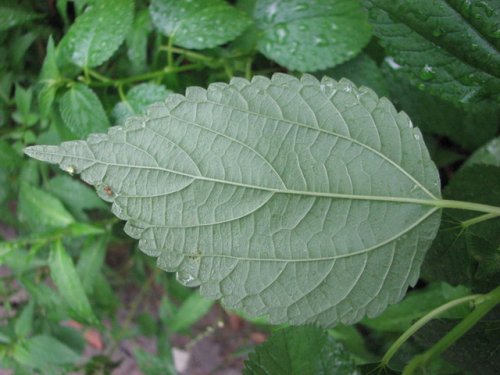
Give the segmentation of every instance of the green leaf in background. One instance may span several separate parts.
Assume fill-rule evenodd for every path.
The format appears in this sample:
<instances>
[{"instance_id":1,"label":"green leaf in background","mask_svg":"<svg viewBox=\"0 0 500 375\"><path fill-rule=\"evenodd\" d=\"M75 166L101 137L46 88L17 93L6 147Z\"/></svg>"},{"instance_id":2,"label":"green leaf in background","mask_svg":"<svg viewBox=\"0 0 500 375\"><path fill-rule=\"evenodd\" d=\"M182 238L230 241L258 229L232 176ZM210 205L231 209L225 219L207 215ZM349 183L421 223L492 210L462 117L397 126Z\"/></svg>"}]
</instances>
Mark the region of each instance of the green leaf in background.
<instances>
[{"instance_id":1,"label":"green leaf in background","mask_svg":"<svg viewBox=\"0 0 500 375\"><path fill-rule=\"evenodd\" d=\"M51 273L51 277L65 302L70 309L72 317L79 321L92 324L96 322L93 312L79 276L74 265L73 261L65 249L60 241L55 241L51 248L49 260L49 265Z\"/></svg>"},{"instance_id":2,"label":"green leaf in background","mask_svg":"<svg viewBox=\"0 0 500 375\"><path fill-rule=\"evenodd\" d=\"M105 112L99 99L93 91L85 85L79 83L74 85L60 98L59 105L61 116L67 128L78 137L85 137L94 132L105 132L109 126L109 122Z\"/></svg>"},{"instance_id":3,"label":"green leaf in background","mask_svg":"<svg viewBox=\"0 0 500 375\"><path fill-rule=\"evenodd\" d=\"M41 88L38 94L38 101L42 118L46 118L49 113L57 91L57 85L60 79L61 74L57 65L57 57L53 39L50 36L47 46L46 55L40 72L39 83L41 84Z\"/></svg>"},{"instance_id":4,"label":"green leaf in background","mask_svg":"<svg viewBox=\"0 0 500 375\"><path fill-rule=\"evenodd\" d=\"M182 331L190 327L206 314L210 309L214 302L202 297L196 293L192 293L182 304L171 319L166 319L165 323L171 331L176 332Z\"/></svg>"},{"instance_id":5,"label":"green leaf in background","mask_svg":"<svg viewBox=\"0 0 500 375\"><path fill-rule=\"evenodd\" d=\"M465 166L470 166L474 164L483 164L495 166L500 168L500 137L497 137L488 142L488 143L479 149L466 161Z\"/></svg>"},{"instance_id":6,"label":"green leaf in background","mask_svg":"<svg viewBox=\"0 0 500 375\"><path fill-rule=\"evenodd\" d=\"M134 12L134 4L133 0L107 0L105 1L97 1L89 6L85 12L77 18L75 22L64 36L58 47L58 61L63 65L67 62L71 62L80 67L94 67L100 65L109 59L123 42L132 25Z\"/></svg>"},{"instance_id":7,"label":"green leaf in background","mask_svg":"<svg viewBox=\"0 0 500 375\"><path fill-rule=\"evenodd\" d=\"M126 38L127 51L127 55L132 66L133 71L136 72L144 71L147 67L148 43L148 36L153 29L151 19L148 10L144 9L136 15L136 16L131 29Z\"/></svg>"},{"instance_id":8,"label":"green leaf in background","mask_svg":"<svg viewBox=\"0 0 500 375\"><path fill-rule=\"evenodd\" d=\"M451 101L459 101L464 103L475 102L490 98L500 102L500 36L498 28L500 21L500 7L497 0L466 1L424 0L419 1L405 0L364 0L374 27L375 34L400 67L402 72L411 78L411 82L421 89Z\"/></svg>"},{"instance_id":9,"label":"green leaf in background","mask_svg":"<svg viewBox=\"0 0 500 375\"><path fill-rule=\"evenodd\" d=\"M76 219L80 221L86 221L89 220L84 210L98 209L105 210L108 208L106 204L96 196L94 189L93 189L77 180L65 175L58 175L48 181L46 185L47 190L63 202Z\"/></svg>"},{"instance_id":10,"label":"green leaf in background","mask_svg":"<svg viewBox=\"0 0 500 375\"><path fill-rule=\"evenodd\" d=\"M332 67L353 58L367 44L371 37L371 27L359 1L355 0L319 0L313 4L308 0L279 1L273 0L257 0L254 12L255 21L260 33L257 46L260 52L270 59L291 70L305 71L315 71Z\"/></svg>"},{"instance_id":11,"label":"green leaf in background","mask_svg":"<svg viewBox=\"0 0 500 375\"><path fill-rule=\"evenodd\" d=\"M442 305L451 300L466 296L470 294L469 290L463 286L453 287L445 283L436 283L428 285L425 289L411 291L400 303L388 307L380 316L370 319L363 319L362 324L374 330L385 332L403 332L410 327L412 323L434 309ZM443 318L462 318L470 311L468 307L460 307L449 311L439 316Z\"/></svg>"},{"instance_id":12,"label":"green leaf in background","mask_svg":"<svg viewBox=\"0 0 500 375\"><path fill-rule=\"evenodd\" d=\"M483 103L471 103L458 105L421 91L411 86L406 76L402 73L400 68L389 58L384 63L382 69L394 103L398 109L403 110L408 113L415 125L425 133L445 136L467 150L474 150L496 135L499 127L500 107ZM441 146L440 151L447 150Z\"/></svg>"},{"instance_id":13,"label":"green leaf in background","mask_svg":"<svg viewBox=\"0 0 500 375\"><path fill-rule=\"evenodd\" d=\"M35 13L34 11L24 6L20 5L18 1L12 0L3 0L0 6L0 32L7 30L13 27L19 26L42 17L43 15Z\"/></svg>"},{"instance_id":14,"label":"green leaf in background","mask_svg":"<svg viewBox=\"0 0 500 375\"><path fill-rule=\"evenodd\" d=\"M341 345L335 342L333 338L320 328L313 326L302 326L281 329L273 333L266 342L256 347L255 351L249 354L249 358L245 363L244 375L264 375L268 374L281 375L321 374L328 375L355 375L359 374L353 362Z\"/></svg>"},{"instance_id":15,"label":"green leaf in background","mask_svg":"<svg viewBox=\"0 0 500 375\"><path fill-rule=\"evenodd\" d=\"M190 1L164 0L152 0L150 8L151 17L156 28L164 34L172 38L174 44L187 48L194 49L199 49L212 48L230 41L234 39L244 31L251 23L249 17L244 13L238 10L223 0L194 0Z\"/></svg>"},{"instance_id":16,"label":"green leaf in background","mask_svg":"<svg viewBox=\"0 0 500 375\"><path fill-rule=\"evenodd\" d=\"M31 333L33 325L34 310L35 306L34 302L30 301L22 310L15 322L14 329L15 333L18 338L22 338L27 336Z\"/></svg>"},{"instance_id":17,"label":"green leaf in background","mask_svg":"<svg viewBox=\"0 0 500 375\"><path fill-rule=\"evenodd\" d=\"M39 232L50 229L66 227L70 224L74 222L74 219L68 211L67 211L59 200L50 194L27 183L22 183L19 194L18 207L18 216L20 221L24 223L34 232Z\"/></svg>"},{"instance_id":18,"label":"green leaf in background","mask_svg":"<svg viewBox=\"0 0 500 375\"><path fill-rule=\"evenodd\" d=\"M166 96L172 92L166 89L165 86L152 83L145 83L135 86L126 93L126 101L124 101L117 103L113 110L112 114L117 124L122 126L125 122L126 118L132 115L141 115L146 113L147 107L157 102L165 101Z\"/></svg>"},{"instance_id":19,"label":"green leaf in background","mask_svg":"<svg viewBox=\"0 0 500 375\"><path fill-rule=\"evenodd\" d=\"M74 364L79 360L80 356L67 346L58 340L50 336L44 335L38 335L30 338L25 341L19 342L14 349L13 355L16 360L21 363L28 366L42 369L54 365Z\"/></svg>"},{"instance_id":20,"label":"green leaf in background","mask_svg":"<svg viewBox=\"0 0 500 375\"><path fill-rule=\"evenodd\" d=\"M90 237L85 243L81 252L76 268L84 290L88 294L92 293L97 280L97 277L101 271L106 254L106 248L108 240L108 236L100 236L98 237Z\"/></svg>"},{"instance_id":21,"label":"green leaf in background","mask_svg":"<svg viewBox=\"0 0 500 375\"><path fill-rule=\"evenodd\" d=\"M469 286L475 291L486 292L497 286L500 276L500 217L468 226L461 224L478 216L477 214L454 210L446 210L437 236L426 256L421 275L429 280L442 280L454 285L462 284ZM449 199L463 200L500 206L500 167L481 164L472 164L461 169L456 173L444 190L445 197Z\"/></svg>"},{"instance_id":22,"label":"green leaf in background","mask_svg":"<svg viewBox=\"0 0 500 375\"><path fill-rule=\"evenodd\" d=\"M171 357L150 353L140 348L136 348L134 351L134 356L137 362L139 368L142 374L147 375L165 375L176 374L175 366L171 358Z\"/></svg>"},{"instance_id":23,"label":"green leaf in background","mask_svg":"<svg viewBox=\"0 0 500 375\"><path fill-rule=\"evenodd\" d=\"M384 96L389 97L389 90L383 73L374 60L364 53L359 53L355 58L333 68L315 73L316 77L328 76L339 80L343 78L347 78L357 85L369 87L373 90L380 96Z\"/></svg>"},{"instance_id":24,"label":"green leaf in background","mask_svg":"<svg viewBox=\"0 0 500 375\"><path fill-rule=\"evenodd\" d=\"M22 158L20 156L13 148L10 144L5 141L0 139L0 168L15 168L20 166L22 162Z\"/></svg>"},{"instance_id":25,"label":"green leaf in background","mask_svg":"<svg viewBox=\"0 0 500 375\"><path fill-rule=\"evenodd\" d=\"M85 141L67 142L57 146L33 146L24 151L32 157L59 164L63 169L82 174L82 179L95 186L102 199L113 202L113 213L127 222L125 232L139 240L139 248L157 258L159 268L177 272L178 281L187 286L199 286L202 296L222 299L222 305L256 316L266 315L272 323L302 324L310 321L329 327L338 323L351 324L366 315L374 316L402 298L408 286L416 282L423 257L439 226L440 210L431 204L441 196L438 173L428 154L420 132L404 113L398 113L386 98L379 99L368 87L359 89L349 81L324 78L321 82L308 74L299 79L286 74L275 74L272 79L256 76L251 82L235 77L230 84L214 83L206 90L196 87L189 88L184 96L171 94L164 102L152 107L144 118L132 117L124 127L112 127L107 134L94 134Z\"/></svg>"}]
</instances>

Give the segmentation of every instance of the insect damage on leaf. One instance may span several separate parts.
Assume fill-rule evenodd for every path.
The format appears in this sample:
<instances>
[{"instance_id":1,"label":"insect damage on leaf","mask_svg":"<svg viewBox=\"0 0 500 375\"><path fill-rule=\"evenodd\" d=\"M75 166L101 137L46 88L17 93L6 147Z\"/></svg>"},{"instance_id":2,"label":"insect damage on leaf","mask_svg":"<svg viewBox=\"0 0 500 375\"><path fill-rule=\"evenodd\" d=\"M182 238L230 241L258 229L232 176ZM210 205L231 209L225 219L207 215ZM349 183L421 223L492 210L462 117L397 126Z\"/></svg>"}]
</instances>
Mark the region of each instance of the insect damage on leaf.
<instances>
[{"instance_id":1,"label":"insect damage on leaf","mask_svg":"<svg viewBox=\"0 0 500 375\"><path fill-rule=\"evenodd\" d=\"M85 141L65 142L58 146L32 146L24 151L32 157L58 164L64 169L73 164L83 180L102 189L113 185L113 196L99 194L102 198L113 202L113 213L127 222L125 229L130 236L139 239L139 248L147 254L158 258L158 266L167 271L177 272L178 280L184 285L199 286L203 296L220 299L223 305L257 316L267 316L270 322L297 324L313 322L326 326L356 322L366 315L374 316L402 298L408 286L416 282L424 255L439 226L440 210L431 203L440 198L439 177L418 129L414 128L406 114L397 112L390 102L364 87L358 88L348 80L318 79L306 74L300 79L284 74L276 74L270 79L256 75L251 82L235 77L229 84L213 83L206 90L196 87L188 88L185 95L170 94L164 102L153 105L145 116L129 118L124 127L112 127L107 134L93 134Z\"/></svg>"}]
</instances>

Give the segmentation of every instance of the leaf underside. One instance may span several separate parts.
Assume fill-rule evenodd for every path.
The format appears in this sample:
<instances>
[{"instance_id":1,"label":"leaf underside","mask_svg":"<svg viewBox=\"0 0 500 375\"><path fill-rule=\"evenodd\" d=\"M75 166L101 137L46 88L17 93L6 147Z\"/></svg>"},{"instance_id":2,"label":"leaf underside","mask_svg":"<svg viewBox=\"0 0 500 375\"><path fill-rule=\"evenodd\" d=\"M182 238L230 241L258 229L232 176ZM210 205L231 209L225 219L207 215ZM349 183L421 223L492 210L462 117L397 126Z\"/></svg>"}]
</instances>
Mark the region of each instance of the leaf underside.
<instances>
[{"instance_id":1,"label":"leaf underside","mask_svg":"<svg viewBox=\"0 0 500 375\"><path fill-rule=\"evenodd\" d=\"M112 211L126 222L125 231L139 242L140 250L157 258L159 268L177 273L178 280L184 285L199 286L203 296L222 299L222 305L256 316L267 316L270 322L298 324L313 322L326 326L357 321L365 315L374 316L402 298L408 286L418 279L420 265L439 225L440 213L434 206L421 204L419 200L431 201L440 197L439 178L418 129L414 128L406 114L397 112L389 101L365 87L357 88L348 80L335 81L326 77L321 81L307 74L300 79L278 73L270 79L258 76L250 82L236 77L229 84L213 83L206 89L191 86L184 95L170 94L164 102L153 105L145 116L129 118L125 126L109 128L108 134L93 134L85 141L66 142L58 146L32 146L24 151L32 157L60 165L62 169L81 174L82 179L95 187L102 198L113 203Z\"/></svg>"}]
</instances>

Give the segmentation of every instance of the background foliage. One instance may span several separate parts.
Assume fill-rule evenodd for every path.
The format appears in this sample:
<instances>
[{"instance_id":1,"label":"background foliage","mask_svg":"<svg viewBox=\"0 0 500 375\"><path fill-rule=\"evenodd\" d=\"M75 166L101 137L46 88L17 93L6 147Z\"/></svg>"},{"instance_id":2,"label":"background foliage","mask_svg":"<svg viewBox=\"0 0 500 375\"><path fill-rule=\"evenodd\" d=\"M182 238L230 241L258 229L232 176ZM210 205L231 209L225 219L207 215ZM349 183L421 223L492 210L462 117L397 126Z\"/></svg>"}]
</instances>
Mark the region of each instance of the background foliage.
<instances>
[{"instance_id":1,"label":"background foliage","mask_svg":"<svg viewBox=\"0 0 500 375\"><path fill-rule=\"evenodd\" d=\"M432 158L440 169L444 197L500 206L500 151L498 133L500 106L500 7L496 1L321 0L313 1L242 0L238 1L109 0L3 1L0 5L0 210L1 224L0 263L0 296L2 303L0 333L0 365L19 374L83 372L91 374L109 373L117 366L116 355L125 340L139 336L156 336L154 350L133 349L131 355L144 374L175 373L171 344L189 349L205 335L222 334L218 321L234 326L236 317L177 284L170 275L156 271L151 261L136 250L136 244L122 233L123 226L90 187L53 167L23 158L21 149L30 144L56 144L106 130L111 125L122 124L129 115L144 113L146 107L190 86L203 86L237 76L270 75L275 72L312 73L318 76L345 77L391 99L422 130ZM391 343L417 320L444 303L494 289L500 281L500 219L473 223L471 214L447 209L438 235L426 258L419 283L399 304L391 306L380 316L353 326L339 326L327 332L314 327L280 330L250 356L245 373L359 373L372 371ZM500 372L494 336L498 331L498 310L493 310L440 358L424 364L428 374L452 374L473 373L481 366L481 375ZM400 373L410 358L429 347L469 313L471 307L465 304L450 310L409 340L384 368L387 373ZM209 311L214 316L203 329L193 324ZM252 343L248 342L230 349L243 358ZM276 356L289 366L277 370L270 358ZM287 340L312 342L309 346L289 346ZM267 332L272 328L259 325L248 330ZM89 355L88 348L92 341L100 349ZM179 332L191 340L179 344ZM146 305L149 295L157 302Z\"/></svg>"}]
</instances>

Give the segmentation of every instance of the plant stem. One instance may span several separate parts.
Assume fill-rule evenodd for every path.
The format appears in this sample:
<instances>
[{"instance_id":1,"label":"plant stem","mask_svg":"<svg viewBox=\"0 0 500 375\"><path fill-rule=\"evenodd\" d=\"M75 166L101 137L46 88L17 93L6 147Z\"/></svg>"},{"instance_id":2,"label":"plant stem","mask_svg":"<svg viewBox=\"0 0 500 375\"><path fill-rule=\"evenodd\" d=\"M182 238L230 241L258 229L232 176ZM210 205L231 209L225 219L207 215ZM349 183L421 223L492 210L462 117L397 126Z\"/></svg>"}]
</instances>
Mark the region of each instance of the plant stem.
<instances>
[{"instance_id":1,"label":"plant stem","mask_svg":"<svg viewBox=\"0 0 500 375\"><path fill-rule=\"evenodd\" d=\"M498 214L492 213L487 213L462 222L460 224L462 228L466 228L468 227L479 223L496 217L498 216Z\"/></svg>"},{"instance_id":2,"label":"plant stem","mask_svg":"<svg viewBox=\"0 0 500 375\"><path fill-rule=\"evenodd\" d=\"M195 60L207 62L211 62L212 64L217 59L203 54L180 48L174 47L171 44L169 40L169 44L166 46L160 47L161 50L163 50L167 51L168 56L169 56L174 53L180 54L185 56L189 58L189 57Z\"/></svg>"},{"instance_id":3,"label":"plant stem","mask_svg":"<svg viewBox=\"0 0 500 375\"><path fill-rule=\"evenodd\" d=\"M417 368L422 367L441 354L452 345L466 333L482 318L498 304L500 303L500 285L491 292L476 299L476 308L466 317L427 351L420 355L414 357L403 371L403 375L410 375L414 373Z\"/></svg>"},{"instance_id":4,"label":"plant stem","mask_svg":"<svg viewBox=\"0 0 500 375\"><path fill-rule=\"evenodd\" d=\"M402 345L415 333L426 324L431 320L436 318L443 313L453 308L466 303L473 302L485 296L478 294L459 298L448 302L436 308L428 313L417 321L400 336L391 346L387 351L383 357L381 361L381 366L387 366L389 362Z\"/></svg>"}]
</instances>

